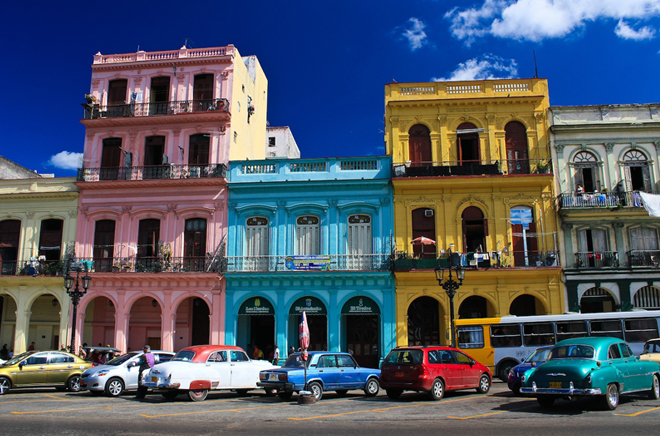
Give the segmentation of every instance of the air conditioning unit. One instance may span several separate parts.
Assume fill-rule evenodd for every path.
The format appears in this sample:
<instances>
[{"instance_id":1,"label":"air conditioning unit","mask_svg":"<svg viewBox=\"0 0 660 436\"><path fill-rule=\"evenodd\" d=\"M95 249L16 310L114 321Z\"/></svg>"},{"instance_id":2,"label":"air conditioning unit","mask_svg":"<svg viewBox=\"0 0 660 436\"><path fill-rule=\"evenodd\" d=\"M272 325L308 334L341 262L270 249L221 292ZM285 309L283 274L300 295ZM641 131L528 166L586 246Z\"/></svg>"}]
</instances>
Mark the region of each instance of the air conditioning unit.
<instances>
[{"instance_id":1,"label":"air conditioning unit","mask_svg":"<svg viewBox=\"0 0 660 436\"><path fill-rule=\"evenodd\" d=\"M426 209L424 212L425 217L432 217L434 215L434 211L431 209Z\"/></svg>"}]
</instances>

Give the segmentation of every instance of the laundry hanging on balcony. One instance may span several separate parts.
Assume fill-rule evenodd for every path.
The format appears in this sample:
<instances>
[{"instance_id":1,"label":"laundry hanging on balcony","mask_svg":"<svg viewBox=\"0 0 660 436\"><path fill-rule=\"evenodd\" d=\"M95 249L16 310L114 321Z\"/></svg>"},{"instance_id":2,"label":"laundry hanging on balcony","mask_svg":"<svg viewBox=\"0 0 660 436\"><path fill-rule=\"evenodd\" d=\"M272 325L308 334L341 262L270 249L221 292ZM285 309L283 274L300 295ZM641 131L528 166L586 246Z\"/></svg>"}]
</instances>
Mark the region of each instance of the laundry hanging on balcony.
<instances>
[{"instance_id":1,"label":"laundry hanging on balcony","mask_svg":"<svg viewBox=\"0 0 660 436\"><path fill-rule=\"evenodd\" d=\"M641 191L639 193L642 199L643 206L648 212L650 216L655 217L660 217L660 195L649 194Z\"/></svg>"}]
</instances>

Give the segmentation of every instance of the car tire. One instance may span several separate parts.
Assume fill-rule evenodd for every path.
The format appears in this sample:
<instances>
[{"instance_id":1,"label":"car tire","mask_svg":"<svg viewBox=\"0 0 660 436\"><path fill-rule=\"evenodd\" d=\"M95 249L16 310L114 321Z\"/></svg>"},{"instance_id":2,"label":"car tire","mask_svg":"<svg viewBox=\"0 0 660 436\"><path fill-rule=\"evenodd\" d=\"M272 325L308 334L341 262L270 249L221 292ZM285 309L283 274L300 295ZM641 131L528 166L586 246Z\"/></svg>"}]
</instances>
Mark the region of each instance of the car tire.
<instances>
[{"instance_id":1,"label":"car tire","mask_svg":"<svg viewBox=\"0 0 660 436\"><path fill-rule=\"evenodd\" d=\"M293 392L281 392L277 394L280 399L285 401L290 400L293 394Z\"/></svg>"},{"instance_id":2,"label":"car tire","mask_svg":"<svg viewBox=\"0 0 660 436\"><path fill-rule=\"evenodd\" d=\"M444 396L445 389L444 382L440 379L435 379L429 392L429 395L432 400L437 401L441 400Z\"/></svg>"},{"instance_id":3,"label":"car tire","mask_svg":"<svg viewBox=\"0 0 660 436\"><path fill-rule=\"evenodd\" d=\"M373 377L372 376L367 382L364 389L364 392L367 397L371 397L375 396L379 393L380 387L379 380Z\"/></svg>"},{"instance_id":4,"label":"car tire","mask_svg":"<svg viewBox=\"0 0 660 436\"><path fill-rule=\"evenodd\" d=\"M602 397L602 405L605 410L615 410L619 403L619 398L620 398L618 386L614 382L607 385L605 396Z\"/></svg>"},{"instance_id":5,"label":"car tire","mask_svg":"<svg viewBox=\"0 0 660 436\"><path fill-rule=\"evenodd\" d=\"M200 402L205 400L208 394L208 390L206 389L202 389L200 390L192 390L188 391L188 396L191 401L196 402Z\"/></svg>"},{"instance_id":6,"label":"car tire","mask_svg":"<svg viewBox=\"0 0 660 436\"><path fill-rule=\"evenodd\" d=\"M555 398L551 396L547 396L543 395L543 396L536 397L538 402L541 407L546 408L550 407L554 404Z\"/></svg>"},{"instance_id":7,"label":"car tire","mask_svg":"<svg viewBox=\"0 0 660 436\"><path fill-rule=\"evenodd\" d=\"M0 386L2 387L1 391L3 395L9 392L12 386L11 382L8 378L4 377L0 377Z\"/></svg>"},{"instance_id":8,"label":"car tire","mask_svg":"<svg viewBox=\"0 0 660 436\"><path fill-rule=\"evenodd\" d=\"M66 384L67 389L71 392L79 392L80 390L80 375L74 375L69 378Z\"/></svg>"},{"instance_id":9,"label":"car tire","mask_svg":"<svg viewBox=\"0 0 660 436\"><path fill-rule=\"evenodd\" d=\"M394 400L399 399L402 393L402 390L390 389L386 389L386 393L388 397L389 398Z\"/></svg>"},{"instance_id":10,"label":"car tire","mask_svg":"<svg viewBox=\"0 0 660 436\"><path fill-rule=\"evenodd\" d=\"M177 398L177 397L179 394L179 392L175 390L171 390L173 391L167 391L162 393L162 396L168 401L172 401Z\"/></svg>"},{"instance_id":11,"label":"car tire","mask_svg":"<svg viewBox=\"0 0 660 436\"><path fill-rule=\"evenodd\" d=\"M335 391L338 397L345 397L347 395L348 391L349 390L343 389L341 390L337 390Z\"/></svg>"},{"instance_id":12,"label":"car tire","mask_svg":"<svg viewBox=\"0 0 660 436\"><path fill-rule=\"evenodd\" d=\"M249 390L250 389L237 389L236 392L238 396L246 396L248 394Z\"/></svg>"},{"instance_id":13,"label":"car tire","mask_svg":"<svg viewBox=\"0 0 660 436\"><path fill-rule=\"evenodd\" d=\"M485 394L488 393L491 387L491 382L490 378L487 374L483 374L479 380L479 384L476 389L477 393L481 394Z\"/></svg>"},{"instance_id":14,"label":"car tire","mask_svg":"<svg viewBox=\"0 0 660 436\"><path fill-rule=\"evenodd\" d=\"M498 366L497 376L501 381L506 382L508 381L508 375L510 371L510 370L515 366L519 364L513 361L507 360L507 361L500 363L499 368Z\"/></svg>"},{"instance_id":15,"label":"car tire","mask_svg":"<svg viewBox=\"0 0 660 436\"><path fill-rule=\"evenodd\" d=\"M652 382L651 389L649 392L649 398L655 400L656 400L660 399L660 377L656 374L654 374Z\"/></svg>"},{"instance_id":16,"label":"car tire","mask_svg":"<svg viewBox=\"0 0 660 436\"><path fill-rule=\"evenodd\" d=\"M316 382L313 382L308 384L307 390L311 391L313 396L316 398L316 401L320 401L323 395L323 388L320 383Z\"/></svg>"},{"instance_id":17,"label":"car tire","mask_svg":"<svg viewBox=\"0 0 660 436\"><path fill-rule=\"evenodd\" d=\"M106 395L113 397L117 397L121 395L124 391L124 382L119 378L116 377L109 379L105 386L105 391Z\"/></svg>"}]
</instances>

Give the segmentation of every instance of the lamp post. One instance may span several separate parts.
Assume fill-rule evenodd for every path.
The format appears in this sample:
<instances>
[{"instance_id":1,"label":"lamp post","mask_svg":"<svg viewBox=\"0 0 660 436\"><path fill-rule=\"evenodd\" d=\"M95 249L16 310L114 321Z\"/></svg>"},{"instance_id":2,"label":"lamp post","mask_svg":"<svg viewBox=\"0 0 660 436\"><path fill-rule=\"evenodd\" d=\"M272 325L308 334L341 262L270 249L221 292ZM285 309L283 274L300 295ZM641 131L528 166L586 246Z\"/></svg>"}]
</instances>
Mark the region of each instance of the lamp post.
<instances>
[{"instance_id":1,"label":"lamp post","mask_svg":"<svg viewBox=\"0 0 660 436\"><path fill-rule=\"evenodd\" d=\"M465 270L458 261L454 265L454 259L451 248L448 249L448 267L446 268L448 271L448 277L446 281L444 278L445 268L440 266L435 267L435 274L439 284L446 292L450 302L451 342L451 346L455 348L456 346L455 330L454 325L454 299L456 292L462 284L465 276ZM454 280L452 271L455 271L456 278L458 282Z\"/></svg>"},{"instance_id":2,"label":"lamp post","mask_svg":"<svg viewBox=\"0 0 660 436\"><path fill-rule=\"evenodd\" d=\"M73 262L69 258L64 279L64 285L73 305L71 335L70 348L70 352L74 354L76 353L75 344L76 320L77 316L77 307L79 302L83 295L85 295L89 287L91 281L91 277L87 273L85 266L81 263L77 262ZM80 275L81 269L85 274L82 278L82 290L80 287ZM76 271L75 284L74 288L74 278L69 274L72 271Z\"/></svg>"}]
</instances>

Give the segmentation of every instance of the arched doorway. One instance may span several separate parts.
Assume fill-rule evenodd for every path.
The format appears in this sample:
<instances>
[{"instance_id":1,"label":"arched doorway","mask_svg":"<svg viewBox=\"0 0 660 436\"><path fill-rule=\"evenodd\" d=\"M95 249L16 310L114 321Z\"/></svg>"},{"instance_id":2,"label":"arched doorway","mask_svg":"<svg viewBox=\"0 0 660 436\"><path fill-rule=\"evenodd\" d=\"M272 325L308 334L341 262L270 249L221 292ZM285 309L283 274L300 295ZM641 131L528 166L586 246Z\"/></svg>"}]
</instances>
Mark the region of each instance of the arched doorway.
<instances>
[{"instance_id":1,"label":"arched doorway","mask_svg":"<svg viewBox=\"0 0 660 436\"><path fill-rule=\"evenodd\" d=\"M91 346L95 346L100 343L104 346L116 346L115 341L115 308L113 302L108 298L104 296L97 296L90 301L86 308L85 313L84 328L82 334L82 344L86 343Z\"/></svg>"},{"instance_id":2,"label":"arched doorway","mask_svg":"<svg viewBox=\"0 0 660 436\"><path fill-rule=\"evenodd\" d=\"M466 122L459 125L456 131L457 135L458 155L459 165L480 165L480 156L479 131L475 125L468 122Z\"/></svg>"},{"instance_id":3,"label":"arched doorway","mask_svg":"<svg viewBox=\"0 0 660 436\"><path fill-rule=\"evenodd\" d=\"M193 345L202 345L209 344L210 330L209 307L204 299L196 297L191 297L182 301L177 308L175 322L174 349L179 350L185 347Z\"/></svg>"},{"instance_id":4,"label":"arched doorway","mask_svg":"<svg viewBox=\"0 0 660 436\"><path fill-rule=\"evenodd\" d=\"M59 349L61 344L69 344L68 338L60 338L60 320L61 306L59 301L53 294L46 294L38 297L32 304L30 309L31 313L29 322L28 333L26 340L28 346L35 341L35 350L52 350Z\"/></svg>"},{"instance_id":5,"label":"arched doorway","mask_svg":"<svg viewBox=\"0 0 660 436\"><path fill-rule=\"evenodd\" d=\"M639 150L630 150L623 156L623 163L625 179L625 187L626 191L641 191L650 192L652 188L651 179L648 162L646 155Z\"/></svg>"},{"instance_id":6,"label":"arched doorway","mask_svg":"<svg viewBox=\"0 0 660 436\"><path fill-rule=\"evenodd\" d=\"M531 295L527 294L523 294L514 299L510 306L509 311L510 315L521 316L528 316L545 314L546 311L541 301L535 297Z\"/></svg>"},{"instance_id":7,"label":"arched doorway","mask_svg":"<svg viewBox=\"0 0 660 436\"><path fill-rule=\"evenodd\" d=\"M634 295L633 300L633 304L634 308L652 310L660 310L660 289L652 286L646 286L639 289Z\"/></svg>"},{"instance_id":8,"label":"arched doorway","mask_svg":"<svg viewBox=\"0 0 660 436\"><path fill-rule=\"evenodd\" d=\"M462 214L462 223L464 252L487 252L488 250L486 245L487 227L487 223L481 210L473 205L465 209Z\"/></svg>"},{"instance_id":9,"label":"arched doorway","mask_svg":"<svg viewBox=\"0 0 660 436\"><path fill-rule=\"evenodd\" d=\"M586 151L580 151L573 157L573 163L575 174L575 184L583 186L585 192L594 192L595 189L599 188L600 182L600 178L598 168L598 160L593 153Z\"/></svg>"},{"instance_id":10,"label":"arched doorway","mask_svg":"<svg viewBox=\"0 0 660 436\"><path fill-rule=\"evenodd\" d=\"M134 302L130 310L129 327L128 350L141 350L146 343L154 350L161 350L161 308L158 301L151 297L143 297Z\"/></svg>"},{"instance_id":11,"label":"arched doorway","mask_svg":"<svg viewBox=\"0 0 660 436\"><path fill-rule=\"evenodd\" d=\"M527 206L516 206L511 208L510 218L511 226L514 266L518 267L527 266L534 266L540 258L538 250L538 243L536 234L536 227L532 208Z\"/></svg>"},{"instance_id":12,"label":"arched doorway","mask_svg":"<svg viewBox=\"0 0 660 436\"><path fill-rule=\"evenodd\" d=\"M432 162L431 142L429 129L424 125L418 124L411 127L409 131L409 159L411 162L411 166L431 166Z\"/></svg>"},{"instance_id":13,"label":"arched doorway","mask_svg":"<svg viewBox=\"0 0 660 436\"><path fill-rule=\"evenodd\" d=\"M362 296L357 296L348 300L344 305L342 309L342 329L345 333L345 350L351 352L356 360L361 366L371 368L378 368L380 354L380 310L378 306L372 299Z\"/></svg>"},{"instance_id":14,"label":"arched doorway","mask_svg":"<svg viewBox=\"0 0 660 436\"><path fill-rule=\"evenodd\" d=\"M289 312L289 344L294 345L297 349L299 346L298 338L299 326L303 310L306 312L310 334L310 351L322 351L328 349L328 334L327 311L325 304L319 298L307 296L297 299L291 306Z\"/></svg>"},{"instance_id":15,"label":"arched doorway","mask_svg":"<svg viewBox=\"0 0 660 436\"><path fill-rule=\"evenodd\" d=\"M471 296L467 298L460 304L458 312L458 318L461 319L482 318L494 316L494 309L486 298L479 296Z\"/></svg>"},{"instance_id":16,"label":"arched doorway","mask_svg":"<svg viewBox=\"0 0 660 436\"><path fill-rule=\"evenodd\" d=\"M439 302L433 298L425 296L415 299L410 305L407 312L408 324L408 345L435 345L440 344L440 319Z\"/></svg>"},{"instance_id":17,"label":"arched doorway","mask_svg":"<svg viewBox=\"0 0 660 436\"><path fill-rule=\"evenodd\" d=\"M616 303L613 296L607 289L598 287L599 288L594 287L587 290L582 296L580 300L580 313L591 313L612 312L616 311Z\"/></svg>"},{"instance_id":18,"label":"arched doorway","mask_svg":"<svg viewBox=\"0 0 660 436\"><path fill-rule=\"evenodd\" d=\"M435 214L433 209L425 208L419 208L412 211L412 234L413 240L424 237L434 241L436 237L435 222ZM423 258L436 259L436 244L414 244L412 246L413 256L417 258Z\"/></svg>"},{"instance_id":19,"label":"arched doorway","mask_svg":"<svg viewBox=\"0 0 660 436\"><path fill-rule=\"evenodd\" d=\"M509 174L529 174L528 146L526 129L524 125L517 121L511 121L505 125L505 136L508 170Z\"/></svg>"},{"instance_id":20,"label":"arched doorway","mask_svg":"<svg viewBox=\"0 0 660 436\"><path fill-rule=\"evenodd\" d=\"M16 321L16 314L17 306L15 300L9 295L5 294L0 296L0 345L7 344L9 350L14 350Z\"/></svg>"},{"instance_id":21,"label":"arched doorway","mask_svg":"<svg viewBox=\"0 0 660 436\"><path fill-rule=\"evenodd\" d=\"M267 298L260 296L255 296L247 299L240 306L238 312L238 321L236 337L236 344L246 350L250 358L254 357L252 353L255 345L264 352L264 357L268 359L267 349L275 344L275 313L273 305Z\"/></svg>"}]
</instances>

